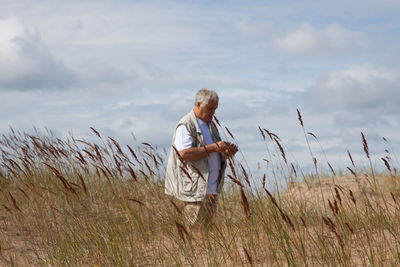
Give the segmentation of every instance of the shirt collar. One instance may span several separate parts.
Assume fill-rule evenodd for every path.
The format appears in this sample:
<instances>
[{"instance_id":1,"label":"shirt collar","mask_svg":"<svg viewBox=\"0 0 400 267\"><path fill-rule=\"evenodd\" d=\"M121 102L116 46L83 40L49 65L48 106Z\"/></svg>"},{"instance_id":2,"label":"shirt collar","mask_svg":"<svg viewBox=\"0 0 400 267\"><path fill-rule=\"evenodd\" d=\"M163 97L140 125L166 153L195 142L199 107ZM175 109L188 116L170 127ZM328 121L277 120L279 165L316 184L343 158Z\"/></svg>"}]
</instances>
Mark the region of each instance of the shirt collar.
<instances>
[{"instance_id":1,"label":"shirt collar","mask_svg":"<svg viewBox=\"0 0 400 267\"><path fill-rule=\"evenodd\" d=\"M206 122L196 117L199 127L205 125L203 124L208 124Z\"/></svg>"}]
</instances>

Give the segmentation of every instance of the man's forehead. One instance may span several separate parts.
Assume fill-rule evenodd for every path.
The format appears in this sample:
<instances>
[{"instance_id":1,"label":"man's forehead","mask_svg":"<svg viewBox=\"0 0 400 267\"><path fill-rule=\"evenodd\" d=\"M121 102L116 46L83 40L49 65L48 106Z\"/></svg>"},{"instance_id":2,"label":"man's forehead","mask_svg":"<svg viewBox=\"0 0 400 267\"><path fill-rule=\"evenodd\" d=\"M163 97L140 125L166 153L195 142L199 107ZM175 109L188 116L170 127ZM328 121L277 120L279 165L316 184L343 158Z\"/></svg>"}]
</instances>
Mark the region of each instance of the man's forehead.
<instances>
[{"instance_id":1,"label":"man's forehead","mask_svg":"<svg viewBox=\"0 0 400 267\"><path fill-rule=\"evenodd\" d=\"M218 100L212 100L210 99L207 105L210 106L218 106Z\"/></svg>"}]
</instances>

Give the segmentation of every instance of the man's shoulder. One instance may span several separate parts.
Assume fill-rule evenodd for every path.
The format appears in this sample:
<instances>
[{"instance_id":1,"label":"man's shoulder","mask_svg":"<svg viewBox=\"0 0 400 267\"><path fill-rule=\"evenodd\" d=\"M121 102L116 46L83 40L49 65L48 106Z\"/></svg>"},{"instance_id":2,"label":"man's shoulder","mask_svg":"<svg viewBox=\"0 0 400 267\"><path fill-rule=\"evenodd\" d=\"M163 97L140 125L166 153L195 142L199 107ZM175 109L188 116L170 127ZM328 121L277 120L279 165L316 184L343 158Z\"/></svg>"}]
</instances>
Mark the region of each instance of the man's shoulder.
<instances>
[{"instance_id":1,"label":"man's shoulder","mask_svg":"<svg viewBox=\"0 0 400 267\"><path fill-rule=\"evenodd\" d=\"M194 123L193 120L193 118L192 111L188 113L179 120L178 125L178 126L182 124Z\"/></svg>"},{"instance_id":2,"label":"man's shoulder","mask_svg":"<svg viewBox=\"0 0 400 267\"><path fill-rule=\"evenodd\" d=\"M181 118L179 122L177 123L176 128L176 130L179 126L184 125L185 125L186 129L190 132L196 131L196 123L193 118L194 116L193 111L191 111Z\"/></svg>"}]
</instances>

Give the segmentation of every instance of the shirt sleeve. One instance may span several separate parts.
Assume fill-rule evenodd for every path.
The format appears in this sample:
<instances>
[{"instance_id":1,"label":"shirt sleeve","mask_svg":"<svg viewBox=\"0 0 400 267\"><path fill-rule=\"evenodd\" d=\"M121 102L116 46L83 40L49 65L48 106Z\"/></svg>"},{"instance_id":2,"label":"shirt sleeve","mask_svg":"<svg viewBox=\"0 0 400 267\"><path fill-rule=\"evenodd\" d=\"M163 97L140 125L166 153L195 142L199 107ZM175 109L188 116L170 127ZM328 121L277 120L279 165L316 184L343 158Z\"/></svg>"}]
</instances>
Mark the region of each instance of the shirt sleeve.
<instances>
[{"instance_id":1,"label":"shirt sleeve","mask_svg":"<svg viewBox=\"0 0 400 267\"><path fill-rule=\"evenodd\" d=\"M192 147L193 139L193 138L190 134L185 125L181 125L176 129L175 141L174 145L175 147L178 151Z\"/></svg>"}]
</instances>

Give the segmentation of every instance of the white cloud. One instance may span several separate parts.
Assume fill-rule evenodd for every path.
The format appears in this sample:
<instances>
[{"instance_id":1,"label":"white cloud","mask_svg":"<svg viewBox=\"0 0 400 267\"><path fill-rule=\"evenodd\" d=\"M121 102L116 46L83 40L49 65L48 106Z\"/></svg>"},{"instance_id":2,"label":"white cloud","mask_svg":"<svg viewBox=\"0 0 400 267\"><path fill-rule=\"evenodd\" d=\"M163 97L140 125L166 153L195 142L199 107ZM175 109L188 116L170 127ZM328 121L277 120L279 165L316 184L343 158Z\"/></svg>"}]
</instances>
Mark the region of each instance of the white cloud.
<instances>
[{"instance_id":1,"label":"white cloud","mask_svg":"<svg viewBox=\"0 0 400 267\"><path fill-rule=\"evenodd\" d=\"M383 153L385 145L381 136L392 139L394 146L398 146L399 142L396 133L400 124L399 111L400 92L399 88L400 80L400 70L393 68L385 68L377 66L355 66L346 69L324 73L315 82L301 97L301 105L306 114L303 118L308 129L316 129L314 133L318 135L322 144L334 138L339 141L325 152L329 154L343 153L347 150L363 156L360 132L363 131L370 146L371 153Z\"/></svg>"},{"instance_id":2,"label":"white cloud","mask_svg":"<svg viewBox=\"0 0 400 267\"><path fill-rule=\"evenodd\" d=\"M400 80L400 70L392 69L354 67L344 70L336 71L324 74L319 77L316 82L305 94L305 101L311 105L317 108L321 111L325 110L328 111L344 109L348 112L355 111L362 111L366 113L370 113L370 118L378 118L386 114L400 111L400 107L398 104L400 100L400 92L399 88Z\"/></svg>"},{"instance_id":3,"label":"white cloud","mask_svg":"<svg viewBox=\"0 0 400 267\"><path fill-rule=\"evenodd\" d=\"M366 50L372 46L372 41L368 36L360 32L350 30L338 25L332 25L328 26L323 29L318 29L307 23L302 23L297 29L289 33L285 36L276 38L273 41L274 46L278 49L289 54L298 56L317 55L325 53L329 55L332 53L339 54L351 51L362 50Z\"/></svg>"},{"instance_id":4,"label":"white cloud","mask_svg":"<svg viewBox=\"0 0 400 267\"><path fill-rule=\"evenodd\" d=\"M29 27L16 17L0 20L0 90L9 89L26 90L42 88L43 89L64 88L74 84L74 75L64 64L53 57L49 49L41 40L39 32L35 28Z\"/></svg>"}]
</instances>

